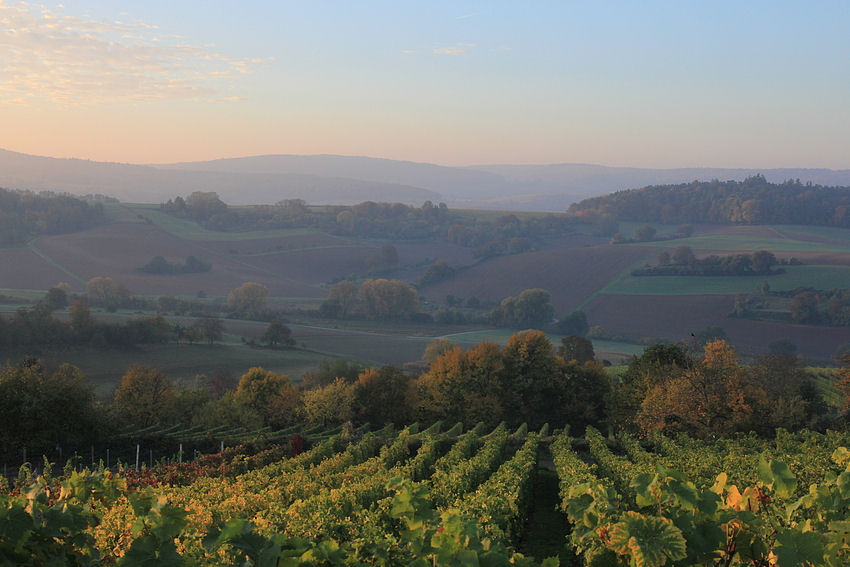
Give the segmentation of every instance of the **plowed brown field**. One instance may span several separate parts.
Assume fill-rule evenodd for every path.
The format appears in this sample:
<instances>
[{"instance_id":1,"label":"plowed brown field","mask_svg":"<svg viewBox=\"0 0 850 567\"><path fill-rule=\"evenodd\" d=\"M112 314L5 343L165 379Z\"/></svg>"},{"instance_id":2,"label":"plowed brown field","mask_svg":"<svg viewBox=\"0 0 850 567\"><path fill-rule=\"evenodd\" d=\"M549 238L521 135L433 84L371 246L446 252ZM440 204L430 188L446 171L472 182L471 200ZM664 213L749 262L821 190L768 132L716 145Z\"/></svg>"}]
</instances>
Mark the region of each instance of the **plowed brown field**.
<instances>
[{"instance_id":1,"label":"plowed brown field","mask_svg":"<svg viewBox=\"0 0 850 567\"><path fill-rule=\"evenodd\" d=\"M829 361L840 345L850 342L850 328L810 326L729 318L725 316L733 307L734 296L660 296L598 295L584 309L591 325L600 325L606 329L633 339L650 338L660 338L670 341L686 339L692 333L710 326L718 326L725 330L730 340L741 353L749 355L765 354L771 341L787 339L796 344L799 352L811 358L822 361Z\"/></svg>"},{"instance_id":2,"label":"plowed brown field","mask_svg":"<svg viewBox=\"0 0 850 567\"><path fill-rule=\"evenodd\" d=\"M50 263L28 248L0 248L0 288L19 289L31 289L36 290L48 288L60 282L66 282L76 289L82 289L81 283L65 272Z\"/></svg>"},{"instance_id":3,"label":"plowed brown field","mask_svg":"<svg viewBox=\"0 0 850 567\"><path fill-rule=\"evenodd\" d=\"M585 247L551 250L493 258L458 273L450 279L427 286L422 289L422 294L440 304L448 293L463 298L475 297L497 301L530 288L543 288L550 292L558 316L574 309L618 274L649 256L646 248L623 246L592 246Z\"/></svg>"}]
</instances>

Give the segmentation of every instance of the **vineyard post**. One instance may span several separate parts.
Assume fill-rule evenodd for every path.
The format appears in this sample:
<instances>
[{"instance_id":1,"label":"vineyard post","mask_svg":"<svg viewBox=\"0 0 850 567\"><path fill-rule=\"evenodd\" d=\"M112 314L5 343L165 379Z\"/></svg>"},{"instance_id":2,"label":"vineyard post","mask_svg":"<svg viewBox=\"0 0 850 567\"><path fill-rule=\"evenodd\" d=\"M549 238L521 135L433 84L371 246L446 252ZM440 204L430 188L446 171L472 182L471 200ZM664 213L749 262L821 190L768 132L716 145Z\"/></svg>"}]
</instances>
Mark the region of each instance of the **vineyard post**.
<instances>
[{"instance_id":1,"label":"vineyard post","mask_svg":"<svg viewBox=\"0 0 850 567\"><path fill-rule=\"evenodd\" d=\"M179 445L178 458L178 462L181 463L182 463L183 448L183 444L181 442Z\"/></svg>"},{"instance_id":2,"label":"vineyard post","mask_svg":"<svg viewBox=\"0 0 850 567\"><path fill-rule=\"evenodd\" d=\"M140 446L141 445L137 444L136 451L136 455L135 470L138 471L139 469L139 460Z\"/></svg>"},{"instance_id":3,"label":"vineyard post","mask_svg":"<svg viewBox=\"0 0 850 567\"><path fill-rule=\"evenodd\" d=\"M223 452L224 450L224 443L223 439L220 443L220 452Z\"/></svg>"},{"instance_id":4,"label":"vineyard post","mask_svg":"<svg viewBox=\"0 0 850 567\"><path fill-rule=\"evenodd\" d=\"M149 458L149 463L150 468L153 468L153 462L152 453L152 449L150 449L149 452L150 453Z\"/></svg>"},{"instance_id":5,"label":"vineyard post","mask_svg":"<svg viewBox=\"0 0 850 567\"><path fill-rule=\"evenodd\" d=\"M106 465L107 469L109 468L110 464L110 450L108 447L106 450Z\"/></svg>"}]
</instances>

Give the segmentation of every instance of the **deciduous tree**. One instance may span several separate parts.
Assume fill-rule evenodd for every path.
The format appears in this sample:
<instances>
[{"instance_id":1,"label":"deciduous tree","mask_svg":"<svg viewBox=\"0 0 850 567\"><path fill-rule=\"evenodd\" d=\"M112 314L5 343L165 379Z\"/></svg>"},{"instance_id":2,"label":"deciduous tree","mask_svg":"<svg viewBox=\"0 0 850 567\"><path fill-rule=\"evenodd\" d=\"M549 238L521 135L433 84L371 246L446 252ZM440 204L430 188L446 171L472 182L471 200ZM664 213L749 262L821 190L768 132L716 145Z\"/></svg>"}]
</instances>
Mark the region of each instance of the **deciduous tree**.
<instances>
[{"instance_id":1,"label":"deciduous tree","mask_svg":"<svg viewBox=\"0 0 850 567\"><path fill-rule=\"evenodd\" d=\"M581 365L585 363L594 361L595 355L593 344L590 340L578 335L570 335L561 339L561 345L558 350L558 354L567 362L575 362Z\"/></svg>"},{"instance_id":2,"label":"deciduous tree","mask_svg":"<svg viewBox=\"0 0 850 567\"><path fill-rule=\"evenodd\" d=\"M291 383L287 376L266 370L261 367L253 367L241 377L235 393L236 401L257 413L262 419L264 424L279 427L296 422L298 418L296 411L300 400L299 392Z\"/></svg>"},{"instance_id":3,"label":"deciduous tree","mask_svg":"<svg viewBox=\"0 0 850 567\"><path fill-rule=\"evenodd\" d=\"M279 345L294 345L295 341L292 337L292 332L290 328L279 321L273 321L267 327L261 339L273 348Z\"/></svg>"},{"instance_id":4,"label":"deciduous tree","mask_svg":"<svg viewBox=\"0 0 850 567\"><path fill-rule=\"evenodd\" d=\"M360 285L359 293L367 316L374 319L405 319L417 311L419 303L417 292L411 285L399 280L376 279L374 280L367 280Z\"/></svg>"},{"instance_id":5,"label":"deciduous tree","mask_svg":"<svg viewBox=\"0 0 850 567\"><path fill-rule=\"evenodd\" d=\"M355 412L360 422L381 425L388 423L400 425L410 422L413 414L411 402L411 378L395 367L385 366L378 369L370 368L361 373L355 385L354 394Z\"/></svg>"},{"instance_id":6,"label":"deciduous tree","mask_svg":"<svg viewBox=\"0 0 850 567\"><path fill-rule=\"evenodd\" d=\"M245 282L237 288L231 291L227 297L227 307L234 311L242 313L254 313L262 311L265 307L267 303L269 294L269 289L264 285L254 282Z\"/></svg>"},{"instance_id":7,"label":"deciduous tree","mask_svg":"<svg viewBox=\"0 0 850 567\"><path fill-rule=\"evenodd\" d=\"M334 382L323 387L303 392L304 411L307 419L310 423L325 426L341 424L351 420L354 416L354 396L355 386L342 378L336 378Z\"/></svg>"},{"instance_id":8,"label":"deciduous tree","mask_svg":"<svg viewBox=\"0 0 850 567\"><path fill-rule=\"evenodd\" d=\"M172 418L176 394L174 385L158 370L137 365L133 365L125 373L114 393L114 407L120 417L142 428L164 423Z\"/></svg>"}]
</instances>

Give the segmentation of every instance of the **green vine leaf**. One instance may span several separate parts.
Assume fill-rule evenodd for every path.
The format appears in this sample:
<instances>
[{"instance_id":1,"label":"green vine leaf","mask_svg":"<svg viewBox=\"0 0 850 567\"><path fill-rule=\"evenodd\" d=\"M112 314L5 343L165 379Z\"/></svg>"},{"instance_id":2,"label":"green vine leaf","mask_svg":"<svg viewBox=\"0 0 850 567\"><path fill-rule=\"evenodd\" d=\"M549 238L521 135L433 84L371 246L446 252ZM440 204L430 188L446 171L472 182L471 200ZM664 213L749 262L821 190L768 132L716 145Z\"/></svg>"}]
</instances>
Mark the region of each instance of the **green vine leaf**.
<instances>
[{"instance_id":1,"label":"green vine leaf","mask_svg":"<svg viewBox=\"0 0 850 567\"><path fill-rule=\"evenodd\" d=\"M686 557L686 542L680 530L673 525L672 521L666 518L653 516L644 516L635 512L630 511L625 514L624 520L614 526L610 533L610 546L616 553L630 557L631 563L637 567L661 567L669 560L676 561Z\"/></svg>"}]
</instances>

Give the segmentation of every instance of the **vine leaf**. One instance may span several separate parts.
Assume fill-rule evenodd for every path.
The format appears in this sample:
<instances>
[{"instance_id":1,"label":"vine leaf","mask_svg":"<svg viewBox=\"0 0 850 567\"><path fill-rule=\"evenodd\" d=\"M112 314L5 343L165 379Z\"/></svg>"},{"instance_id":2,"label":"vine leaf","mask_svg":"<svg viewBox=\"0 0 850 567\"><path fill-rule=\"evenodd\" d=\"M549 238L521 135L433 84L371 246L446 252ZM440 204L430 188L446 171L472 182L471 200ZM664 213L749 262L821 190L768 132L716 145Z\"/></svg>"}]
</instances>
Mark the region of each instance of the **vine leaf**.
<instances>
[{"instance_id":1,"label":"vine leaf","mask_svg":"<svg viewBox=\"0 0 850 567\"><path fill-rule=\"evenodd\" d=\"M625 514L624 520L613 526L610 533L610 546L616 553L631 557L631 563L637 567L659 567L664 565L668 559L674 561L686 558L686 543L681 531L673 525L672 521L666 518L654 516L644 516L635 512L630 511Z\"/></svg>"},{"instance_id":2,"label":"vine leaf","mask_svg":"<svg viewBox=\"0 0 850 567\"><path fill-rule=\"evenodd\" d=\"M804 565L811 564L818 565L822 564L824 553L821 536L813 532L804 532L793 530L788 530L777 533L776 540L779 545L774 548L779 565Z\"/></svg>"},{"instance_id":3,"label":"vine leaf","mask_svg":"<svg viewBox=\"0 0 850 567\"><path fill-rule=\"evenodd\" d=\"M780 498L786 499L792 496L796 487L797 481L793 474L784 462L771 460L769 462L762 458L759 464L759 472L761 480L766 484L773 485L773 489Z\"/></svg>"}]
</instances>

